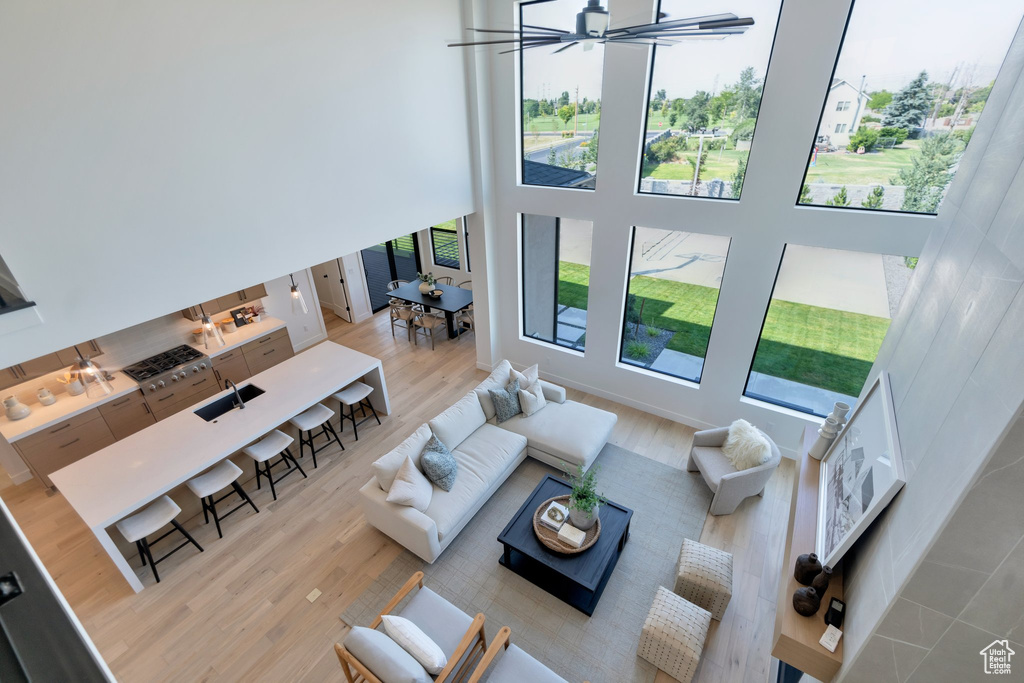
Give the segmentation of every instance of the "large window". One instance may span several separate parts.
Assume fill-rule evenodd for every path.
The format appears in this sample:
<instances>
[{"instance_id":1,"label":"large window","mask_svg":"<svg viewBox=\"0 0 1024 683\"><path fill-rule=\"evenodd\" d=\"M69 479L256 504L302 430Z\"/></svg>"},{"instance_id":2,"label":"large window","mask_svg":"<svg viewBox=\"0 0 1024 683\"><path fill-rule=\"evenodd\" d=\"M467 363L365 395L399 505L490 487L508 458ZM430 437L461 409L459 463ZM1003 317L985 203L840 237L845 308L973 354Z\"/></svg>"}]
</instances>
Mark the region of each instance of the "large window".
<instances>
[{"instance_id":1,"label":"large window","mask_svg":"<svg viewBox=\"0 0 1024 683\"><path fill-rule=\"evenodd\" d=\"M760 102L782 0L738 0L729 4L728 11L753 18L755 23L746 33L717 40L683 41L673 46L656 48L653 60L640 172L639 191L645 193L738 199L741 194L747 159L753 139ZM672 19L721 13L722 3L708 0L661 0L660 9Z\"/></svg>"},{"instance_id":2,"label":"large window","mask_svg":"<svg viewBox=\"0 0 1024 683\"><path fill-rule=\"evenodd\" d=\"M418 272L421 271L418 241L415 234L411 234L361 250L361 254L367 289L372 311L376 312L387 307L390 299L387 288L388 283L394 279L408 282L416 280Z\"/></svg>"},{"instance_id":3,"label":"large window","mask_svg":"<svg viewBox=\"0 0 1024 683\"><path fill-rule=\"evenodd\" d=\"M916 259L870 253L791 245L786 246L746 386L746 396L821 416L827 415L837 400L854 405L867 377L916 264Z\"/></svg>"},{"instance_id":4,"label":"large window","mask_svg":"<svg viewBox=\"0 0 1024 683\"><path fill-rule=\"evenodd\" d=\"M633 232L630 276L625 310L620 358L622 362L699 383L730 242L729 238L668 230L636 227Z\"/></svg>"},{"instance_id":5,"label":"large window","mask_svg":"<svg viewBox=\"0 0 1024 683\"><path fill-rule=\"evenodd\" d=\"M565 347L582 351L585 346L592 237L592 222L579 220L524 214L522 220L521 244L523 329L525 336Z\"/></svg>"},{"instance_id":6,"label":"large window","mask_svg":"<svg viewBox=\"0 0 1024 683\"><path fill-rule=\"evenodd\" d=\"M798 202L803 204L935 214L988 100L994 79L1019 24L1024 7L1019 0L980 0L968 3L945 0L928 6L909 0L856 0L850 15L845 36L827 93Z\"/></svg>"},{"instance_id":7,"label":"large window","mask_svg":"<svg viewBox=\"0 0 1024 683\"><path fill-rule=\"evenodd\" d=\"M561 51L558 45L524 49L520 52L522 155L522 184L593 189L596 182L601 89L604 45L587 45L574 45ZM570 30L575 28L577 14L585 3L578 0L540 0L520 4L520 25L549 27Z\"/></svg>"},{"instance_id":8,"label":"large window","mask_svg":"<svg viewBox=\"0 0 1024 683\"><path fill-rule=\"evenodd\" d=\"M34 302L27 300L11 272L1 257L0 259L0 314L29 307L34 306Z\"/></svg>"},{"instance_id":9,"label":"large window","mask_svg":"<svg viewBox=\"0 0 1024 683\"><path fill-rule=\"evenodd\" d=\"M430 235L433 260L435 265L459 270L460 266L457 225L456 220L452 219L441 224L431 227L429 231Z\"/></svg>"}]
</instances>

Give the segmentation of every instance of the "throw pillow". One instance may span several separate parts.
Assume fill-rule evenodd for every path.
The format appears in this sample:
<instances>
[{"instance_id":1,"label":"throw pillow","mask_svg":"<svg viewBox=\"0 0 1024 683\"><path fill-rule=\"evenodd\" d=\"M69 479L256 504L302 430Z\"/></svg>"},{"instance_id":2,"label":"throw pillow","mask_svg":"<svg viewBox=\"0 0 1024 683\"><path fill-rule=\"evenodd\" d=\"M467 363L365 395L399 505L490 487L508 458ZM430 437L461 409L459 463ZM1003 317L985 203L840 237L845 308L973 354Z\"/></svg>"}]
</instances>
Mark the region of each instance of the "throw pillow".
<instances>
[{"instance_id":1,"label":"throw pillow","mask_svg":"<svg viewBox=\"0 0 1024 683\"><path fill-rule=\"evenodd\" d=\"M455 448L486 422L486 416L475 393L470 391L457 402L428 422L432 433L451 448Z\"/></svg>"},{"instance_id":2,"label":"throw pillow","mask_svg":"<svg viewBox=\"0 0 1024 683\"><path fill-rule=\"evenodd\" d=\"M755 427L745 420L741 419L735 421L730 425L727 438L721 449L723 454L738 471L758 466L768 461L771 457L771 447L765 436Z\"/></svg>"},{"instance_id":3,"label":"throw pillow","mask_svg":"<svg viewBox=\"0 0 1024 683\"><path fill-rule=\"evenodd\" d=\"M518 394L520 389L518 380L513 380L506 385L504 389L489 389L488 392L494 406L498 424L506 421L518 414L522 412Z\"/></svg>"},{"instance_id":4,"label":"throw pillow","mask_svg":"<svg viewBox=\"0 0 1024 683\"><path fill-rule=\"evenodd\" d=\"M355 626L345 638L344 646L355 658L366 666L382 681L408 683L432 683L432 679L423 666L408 652L386 634L369 628Z\"/></svg>"},{"instance_id":5,"label":"throw pillow","mask_svg":"<svg viewBox=\"0 0 1024 683\"><path fill-rule=\"evenodd\" d=\"M403 617L391 615L382 615L382 620L385 630L389 636L420 663L427 672L433 675L439 674L447 664L447 657L438 645L417 626L411 621Z\"/></svg>"},{"instance_id":6,"label":"throw pillow","mask_svg":"<svg viewBox=\"0 0 1024 683\"><path fill-rule=\"evenodd\" d=\"M421 457L421 463L427 478L444 491L450 492L455 483L457 472L457 463L450 451L436 435L432 435L423 450Z\"/></svg>"},{"instance_id":7,"label":"throw pillow","mask_svg":"<svg viewBox=\"0 0 1024 683\"><path fill-rule=\"evenodd\" d=\"M528 389L520 389L518 395L523 413L527 416L533 415L546 405L546 400L540 383L536 383Z\"/></svg>"},{"instance_id":8,"label":"throw pillow","mask_svg":"<svg viewBox=\"0 0 1024 683\"><path fill-rule=\"evenodd\" d=\"M380 487L385 492L389 491L398 471L404 463L407 457L412 457L415 465L419 466L419 456L431 435L431 430L425 422L411 435L395 448L374 462L371 467Z\"/></svg>"},{"instance_id":9,"label":"throw pillow","mask_svg":"<svg viewBox=\"0 0 1024 683\"><path fill-rule=\"evenodd\" d=\"M509 380L509 376L511 369L511 363L507 360L502 360L494 369L488 378L479 384L474 390L478 398L485 415L485 420L490 420L495 417L495 410L489 395L488 390L493 388L495 389L503 387Z\"/></svg>"},{"instance_id":10,"label":"throw pillow","mask_svg":"<svg viewBox=\"0 0 1024 683\"><path fill-rule=\"evenodd\" d=\"M519 380L521 390L528 389L534 385L539 378L539 364L527 368L521 373L512 368L510 372L509 381L514 380Z\"/></svg>"},{"instance_id":11,"label":"throw pillow","mask_svg":"<svg viewBox=\"0 0 1024 683\"><path fill-rule=\"evenodd\" d=\"M413 507L422 512L426 510L430 503L433 489L427 477L417 469L411 457L407 457L404 463L399 470L393 482L387 497L387 502Z\"/></svg>"}]
</instances>

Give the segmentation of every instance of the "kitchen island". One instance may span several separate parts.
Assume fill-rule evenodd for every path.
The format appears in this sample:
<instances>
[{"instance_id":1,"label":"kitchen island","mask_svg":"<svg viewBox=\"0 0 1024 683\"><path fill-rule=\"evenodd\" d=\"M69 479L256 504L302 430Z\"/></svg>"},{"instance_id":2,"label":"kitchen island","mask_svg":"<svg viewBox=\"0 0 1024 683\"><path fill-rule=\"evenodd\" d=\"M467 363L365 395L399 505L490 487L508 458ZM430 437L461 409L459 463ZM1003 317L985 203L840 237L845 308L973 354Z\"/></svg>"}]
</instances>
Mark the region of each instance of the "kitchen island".
<instances>
[{"instance_id":1,"label":"kitchen island","mask_svg":"<svg viewBox=\"0 0 1024 683\"><path fill-rule=\"evenodd\" d=\"M369 399L378 413L391 414L381 360L327 340L254 376L242 385L253 384L266 392L246 402L244 409L234 409L208 423L193 411L231 393L227 390L53 473L50 478L90 529L134 590L141 591L143 586L132 568L118 549L108 530L115 523L226 458L352 382L360 380L374 388Z\"/></svg>"}]
</instances>

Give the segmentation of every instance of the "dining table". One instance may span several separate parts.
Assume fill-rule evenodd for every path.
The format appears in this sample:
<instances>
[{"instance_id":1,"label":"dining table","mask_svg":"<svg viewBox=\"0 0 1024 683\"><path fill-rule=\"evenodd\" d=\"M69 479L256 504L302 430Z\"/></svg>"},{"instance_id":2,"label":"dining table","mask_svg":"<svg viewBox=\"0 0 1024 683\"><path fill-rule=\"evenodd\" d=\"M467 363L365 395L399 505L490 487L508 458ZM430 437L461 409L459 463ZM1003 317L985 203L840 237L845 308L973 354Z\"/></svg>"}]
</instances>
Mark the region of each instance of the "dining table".
<instances>
[{"instance_id":1,"label":"dining table","mask_svg":"<svg viewBox=\"0 0 1024 683\"><path fill-rule=\"evenodd\" d=\"M455 314L473 303L473 294L472 290L450 285L437 284L433 285L433 290L441 290L442 294L437 298L424 293L419 290L420 281L416 280L402 285L395 289L387 292L387 296L414 304L421 305L427 313L433 308L444 312L448 331L449 338L455 338L461 333L455 323Z\"/></svg>"}]
</instances>

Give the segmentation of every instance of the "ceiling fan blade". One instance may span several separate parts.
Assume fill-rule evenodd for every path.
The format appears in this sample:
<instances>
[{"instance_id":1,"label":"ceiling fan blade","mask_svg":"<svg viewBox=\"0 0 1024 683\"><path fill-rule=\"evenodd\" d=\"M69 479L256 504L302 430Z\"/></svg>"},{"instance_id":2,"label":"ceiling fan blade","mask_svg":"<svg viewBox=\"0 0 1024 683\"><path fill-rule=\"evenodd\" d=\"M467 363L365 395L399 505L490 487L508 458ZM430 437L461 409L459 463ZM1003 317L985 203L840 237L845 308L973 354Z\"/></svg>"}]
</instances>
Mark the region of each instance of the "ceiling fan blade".
<instances>
[{"instance_id":1,"label":"ceiling fan blade","mask_svg":"<svg viewBox=\"0 0 1024 683\"><path fill-rule=\"evenodd\" d=\"M721 14L706 15L663 22L645 24L619 28L609 30L605 33L635 33L659 27L663 29L674 28L679 28L687 26L695 26L703 23L715 21L725 21L738 19L737 15L730 13L719 13Z\"/></svg>"},{"instance_id":2,"label":"ceiling fan blade","mask_svg":"<svg viewBox=\"0 0 1024 683\"><path fill-rule=\"evenodd\" d=\"M532 25L522 24L521 26L524 28L535 29L557 33L562 34L567 34L570 32L565 30L546 27Z\"/></svg>"},{"instance_id":3,"label":"ceiling fan blade","mask_svg":"<svg viewBox=\"0 0 1024 683\"><path fill-rule=\"evenodd\" d=\"M574 42L571 42L557 50L556 50L551 54L557 54L566 50L578 44L575 40Z\"/></svg>"},{"instance_id":4,"label":"ceiling fan blade","mask_svg":"<svg viewBox=\"0 0 1024 683\"><path fill-rule=\"evenodd\" d=\"M674 37L678 38L699 36L704 35L737 35L745 33L747 29L746 27L735 27L710 30L680 30L654 31L620 37L625 38L647 38Z\"/></svg>"},{"instance_id":5,"label":"ceiling fan blade","mask_svg":"<svg viewBox=\"0 0 1024 683\"><path fill-rule=\"evenodd\" d=\"M498 33L521 34L529 36L544 37L557 38L560 34L548 33L539 31L529 30L524 31L517 29L484 29L470 28L466 30L483 33Z\"/></svg>"},{"instance_id":6,"label":"ceiling fan blade","mask_svg":"<svg viewBox=\"0 0 1024 683\"><path fill-rule=\"evenodd\" d=\"M551 45L556 45L561 41L553 41L546 43L537 43L526 45L508 50L501 51L497 54L506 54L523 51L534 48L539 47L543 47Z\"/></svg>"},{"instance_id":7,"label":"ceiling fan blade","mask_svg":"<svg viewBox=\"0 0 1024 683\"><path fill-rule=\"evenodd\" d=\"M653 46L671 46L677 44L679 40L661 40L643 39L622 38L618 39L608 39L607 43L616 44Z\"/></svg>"},{"instance_id":8,"label":"ceiling fan blade","mask_svg":"<svg viewBox=\"0 0 1024 683\"><path fill-rule=\"evenodd\" d=\"M755 22L751 17L738 18L738 17L733 19L723 20L706 21L699 24L699 29L710 29L734 27L746 27L753 26Z\"/></svg>"},{"instance_id":9,"label":"ceiling fan blade","mask_svg":"<svg viewBox=\"0 0 1024 683\"><path fill-rule=\"evenodd\" d=\"M539 42L546 43L557 43L562 41L556 39L552 40L537 39L525 37L521 39L496 40L490 41L477 41L449 43L448 47L471 46L514 43L531 44Z\"/></svg>"}]
</instances>

